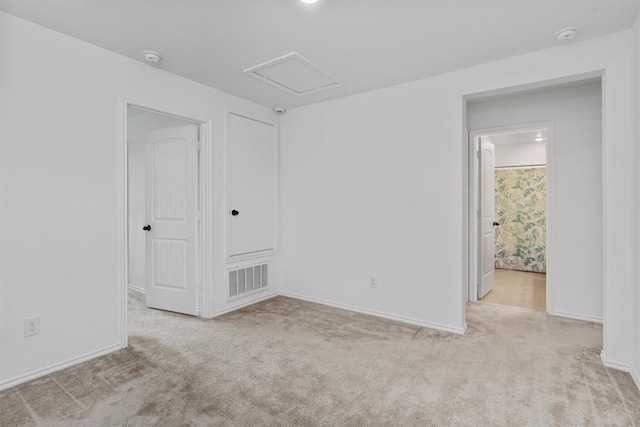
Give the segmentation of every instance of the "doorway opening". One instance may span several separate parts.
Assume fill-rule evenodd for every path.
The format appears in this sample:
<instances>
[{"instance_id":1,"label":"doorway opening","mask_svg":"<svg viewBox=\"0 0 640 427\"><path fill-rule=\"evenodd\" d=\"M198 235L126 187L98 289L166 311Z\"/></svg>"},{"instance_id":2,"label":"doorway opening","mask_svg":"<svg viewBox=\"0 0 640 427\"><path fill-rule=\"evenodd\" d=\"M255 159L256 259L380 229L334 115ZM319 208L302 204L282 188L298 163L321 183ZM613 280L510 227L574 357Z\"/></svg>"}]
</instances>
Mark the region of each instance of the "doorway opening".
<instances>
[{"instance_id":1,"label":"doorway opening","mask_svg":"<svg viewBox=\"0 0 640 427\"><path fill-rule=\"evenodd\" d=\"M468 168L465 168L465 200L464 239L469 243L465 264L467 301L478 301L479 271L483 268L490 288L492 271L495 286L495 267L501 269L504 265L489 256L480 261L480 243L498 253L503 249L495 246L495 238L506 238L507 224L493 225L495 214L495 199L480 206L480 184L483 177L483 191L496 194L496 173L481 177L481 164L485 160L478 158L481 142L515 137L505 135L517 133L537 137L546 138L546 159L544 171L532 170L528 175L536 175L541 184L543 172L546 180L546 244L544 248L544 265L546 284L545 311L550 315L603 323L603 258L603 117L602 78L589 78L532 89L479 96L466 100L466 124L470 132L464 148ZM539 244L532 247L521 235L515 238L517 256L526 267L541 263L542 249ZM521 213L518 225L523 233L540 226L533 212L528 212L529 218ZM513 177L525 172L503 172L499 175L512 175L503 179L516 179L511 185L520 196L524 197L523 183ZM542 161L529 159L524 166L538 166L524 169L541 169ZM489 299L499 297L482 291L479 296ZM536 307L540 308L541 297L538 291ZM488 214L481 218L480 207ZM484 242L480 236L482 230L485 234ZM533 187L527 195L535 194ZM536 287L530 281L528 287ZM493 153L494 162L498 157Z\"/></svg>"},{"instance_id":2,"label":"doorway opening","mask_svg":"<svg viewBox=\"0 0 640 427\"><path fill-rule=\"evenodd\" d=\"M475 268L471 273L469 295L480 301L520 307L545 312L547 305L547 187L547 154L552 134L552 123L520 126L471 132L471 151L475 154L472 163L473 174L470 188L474 189L473 202L475 215L472 231L476 241Z\"/></svg>"},{"instance_id":3,"label":"doorway opening","mask_svg":"<svg viewBox=\"0 0 640 427\"><path fill-rule=\"evenodd\" d=\"M126 267L127 293L143 306L197 316L201 315L202 238L202 174L201 143L206 123L132 104L126 103L125 149L126 233Z\"/></svg>"}]
</instances>

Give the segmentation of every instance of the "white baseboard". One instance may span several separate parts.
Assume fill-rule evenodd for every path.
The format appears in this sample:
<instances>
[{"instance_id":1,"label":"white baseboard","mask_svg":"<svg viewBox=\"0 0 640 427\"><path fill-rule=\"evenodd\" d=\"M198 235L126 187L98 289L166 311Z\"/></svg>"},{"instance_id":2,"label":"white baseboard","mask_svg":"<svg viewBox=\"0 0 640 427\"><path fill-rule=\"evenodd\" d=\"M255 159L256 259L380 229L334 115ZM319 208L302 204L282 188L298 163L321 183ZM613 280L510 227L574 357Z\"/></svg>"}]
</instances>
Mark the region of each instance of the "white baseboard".
<instances>
[{"instance_id":1,"label":"white baseboard","mask_svg":"<svg viewBox=\"0 0 640 427\"><path fill-rule=\"evenodd\" d=\"M146 289L130 284L129 283L128 288L131 290L141 293L145 294L146 293Z\"/></svg>"},{"instance_id":2,"label":"white baseboard","mask_svg":"<svg viewBox=\"0 0 640 427\"><path fill-rule=\"evenodd\" d=\"M280 292L280 295L283 296L320 304L332 307L360 313L374 316L410 324L427 328L434 329L457 334L465 334L467 329L466 323L462 328L457 328L418 320L368 309L365 309L353 306L304 296L288 292Z\"/></svg>"},{"instance_id":3,"label":"white baseboard","mask_svg":"<svg viewBox=\"0 0 640 427\"><path fill-rule=\"evenodd\" d=\"M631 373L631 369L629 365L624 364L617 362L612 361L608 359L604 350L602 350L600 354L601 359L605 367L629 373Z\"/></svg>"},{"instance_id":4,"label":"white baseboard","mask_svg":"<svg viewBox=\"0 0 640 427\"><path fill-rule=\"evenodd\" d=\"M123 347L119 344L117 344L104 349L89 353L82 356L70 359L66 361L54 364L42 369L37 370L27 374L16 377L0 383L0 391L26 382L52 373L84 362L113 352L121 349Z\"/></svg>"},{"instance_id":5,"label":"white baseboard","mask_svg":"<svg viewBox=\"0 0 640 427\"><path fill-rule=\"evenodd\" d=\"M600 354L603 363L605 367L618 370L624 372L629 373L636 386L640 391L640 375L633 369L628 365L609 361L603 349Z\"/></svg>"},{"instance_id":6,"label":"white baseboard","mask_svg":"<svg viewBox=\"0 0 640 427\"><path fill-rule=\"evenodd\" d=\"M571 313L556 311L552 313L551 312L547 313L551 316L567 318L575 320L585 321L595 323L603 324L603 319L594 317L581 315Z\"/></svg>"},{"instance_id":7,"label":"white baseboard","mask_svg":"<svg viewBox=\"0 0 640 427\"><path fill-rule=\"evenodd\" d=\"M252 298L238 303L220 310L214 311L210 318L214 318L245 307L278 296L279 294L276 290L271 292L257 294L255 298Z\"/></svg>"},{"instance_id":8,"label":"white baseboard","mask_svg":"<svg viewBox=\"0 0 640 427\"><path fill-rule=\"evenodd\" d=\"M640 391L640 374L638 374L635 370L631 369L630 372L629 372L637 387Z\"/></svg>"},{"instance_id":9,"label":"white baseboard","mask_svg":"<svg viewBox=\"0 0 640 427\"><path fill-rule=\"evenodd\" d=\"M632 367L628 365L610 361L607 357L605 352L602 349L601 354L601 359L605 367L618 370L624 372L629 373L635 384L640 391L640 376Z\"/></svg>"}]
</instances>

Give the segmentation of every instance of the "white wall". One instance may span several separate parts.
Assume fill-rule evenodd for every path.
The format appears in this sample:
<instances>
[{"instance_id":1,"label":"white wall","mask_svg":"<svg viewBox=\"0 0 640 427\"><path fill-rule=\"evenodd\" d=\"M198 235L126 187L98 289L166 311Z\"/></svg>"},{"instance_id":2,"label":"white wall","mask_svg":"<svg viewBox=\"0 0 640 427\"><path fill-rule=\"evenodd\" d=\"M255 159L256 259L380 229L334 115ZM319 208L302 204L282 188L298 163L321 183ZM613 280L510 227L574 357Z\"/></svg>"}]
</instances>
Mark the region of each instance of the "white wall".
<instances>
[{"instance_id":1,"label":"white wall","mask_svg":"<svg viewBox=\"0 0 640 427\"><path fill-rule=\"evenodd\" d=\"M635 266L635 272L634 281L635 285L634 320L634 336L635 346L631 372L638 387L640 388L640 224L635 220L635 233L635 258L633 262ZM633 109L636 135L636 163L640 165L640 58L640 18L638 18L633 28L634 52L633 76L635 76L634 80L636 97ZM636 198L635 213L640 212L640 168L636 168L635 183L635 200Z\"/></svg>"},{"instance_id":2,"label":"white wall","mask_svg":"<svg viewBox=\"0 0 640 427\"><path fill-rule=\"evenodd\" d=\"M463 189L467 159L464 96L605 70L605 143L604 153L605 261L603 278L606 282L604 356L608 363L630 366L632 345L632 261L637 261L629 228L637 217L631 198L636 165L631 156L636 138L631 115L631 61L632 35L629 31L453 72L436 77L287 111L281 120L281 284L283 292L410 319L460 332L465 327L466 239L466 195ZM373 274L378 278L378 288L369 288L369 278Z\"/></svg>"},{"instance_id":3,"label":"white wall","mask_svg":"<svg viewBox=\"0 0 640 427\"><path fill-rule=\"evenodd\" d=\"M553 151L552 155L553 163L549 176L550 184L554 191L548 193L548 201L551 207L548 219L548 235L550 239L547 260L548 267L547 274L550 296L548 311L552 314L595 320L602 320L602 172L602 106L600 81L488 99L468 103L467 113L469 130L547 121L552 121L554 126ZM496 160L498 150L507 146L496 147Z\"/></svg>"},{"instance_id":4,"label":"white wall","mask_svg":"<svg viewBox=\"0 0 640 427\"><path fill-rule=\"evenodd\" d=\"M215 199L206 219L213 227L213 276L204 279L215 282L213 294L206 294L215 312L226 308L224 221L226 217L224 178L225 108L233 108L270 119L276 118L271 110L69 37L1 12L1 100L0 113L2 117L0 171L2 198L1 215L0 328L0 388L78 360L118 348L123 341L120 331L120 308L122 271L120 248L125 239L120 233L122 215L121 148L124 114L122 97L187 116L213 120L213 145L202 148L212 158L213 167L206 183ZM23 318L41 316L41 334L23 338Z\"/></svg>"},{"instance_id":5,"label":"white wall","mask_svg":"<svg viewBox=\"0 0 640 427\"><path fill-rule=\"evenodd\" d=\"M523 166L532 165L542 165L546 164L546 142L541 142L520 143L508 144L495 144L495 167Z\"/></svg>"},{"instance_id":6,"label":"white wall","mask_svg":"<svg viewBox=\"0 0 640 427\"><path fill-rule=\"evenodd\" d=\"M145 136L148 131L153 130L186 125L190 122L163 115L147 112L143 112L129 117L127 122L128 152L127 158L128 164L128 210L129 232L128 239L129 249L128 253L129 261L129 277L128 284L142 289L146 288L146 273L145 269L146 263L146 234L141 228L147 224L146 207L146 169Z\"/></svg>"}]
</instances>

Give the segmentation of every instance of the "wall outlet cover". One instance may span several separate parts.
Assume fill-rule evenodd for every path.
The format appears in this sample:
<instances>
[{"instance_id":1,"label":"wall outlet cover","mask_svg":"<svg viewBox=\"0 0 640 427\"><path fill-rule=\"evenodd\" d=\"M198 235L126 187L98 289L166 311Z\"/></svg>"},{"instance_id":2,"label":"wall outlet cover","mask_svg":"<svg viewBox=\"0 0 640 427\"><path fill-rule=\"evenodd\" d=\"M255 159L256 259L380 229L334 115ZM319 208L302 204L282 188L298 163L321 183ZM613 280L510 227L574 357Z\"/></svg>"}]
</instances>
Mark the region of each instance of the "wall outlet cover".
<instances>
[{"instance_id":1,"label":"wall outlet cover","mask_svg":"<svg viewBox=\"0 0 640 427\"><path fill-rule=\"evenodd\" d=\"M41 317L37 316L36 317L28 318L24 320L24 336L27 337L39 334L40 332L40 318Z\"/></svg>"}]
</instances>

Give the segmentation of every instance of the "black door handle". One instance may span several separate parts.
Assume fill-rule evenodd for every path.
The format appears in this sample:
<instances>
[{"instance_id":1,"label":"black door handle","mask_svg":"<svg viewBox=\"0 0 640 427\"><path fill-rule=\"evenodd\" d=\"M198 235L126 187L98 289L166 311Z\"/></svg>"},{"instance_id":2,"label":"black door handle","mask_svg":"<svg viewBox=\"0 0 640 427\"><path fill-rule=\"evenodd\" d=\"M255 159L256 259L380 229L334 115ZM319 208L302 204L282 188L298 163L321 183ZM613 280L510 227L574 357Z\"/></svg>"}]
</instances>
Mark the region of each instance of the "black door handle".
<instances>
[{"instance_id":1,"label":"black door handle","mask_svg":"<svg viewBox=\"0 0 640 427\"><path fill-rule=\"evenodd\" d=\"M231 213L232 216L237 216L239 215L239 211L235 210L232 210Z\"/></svg>"},{"instance_id":2,"label":"black door handle","mask_svg":"<svg viewBox=\"0 0 640 427\"><path fill-rule=\"evenodd\" d=\"M146 225L145 227L144 225L142 229L145 231L149 231L151 230L151 226L150 225Z\"/></svg>"},{"instance_id":3,"label":"black door handle","mask_svg":"<svg viewBox=\"0 0 640 427\"><path fill-rule=\"evenodd\" d=\"M494 221L493 224L493 226L499 226L500 225L499 222Z\"/></svg>"}]
</instances>

